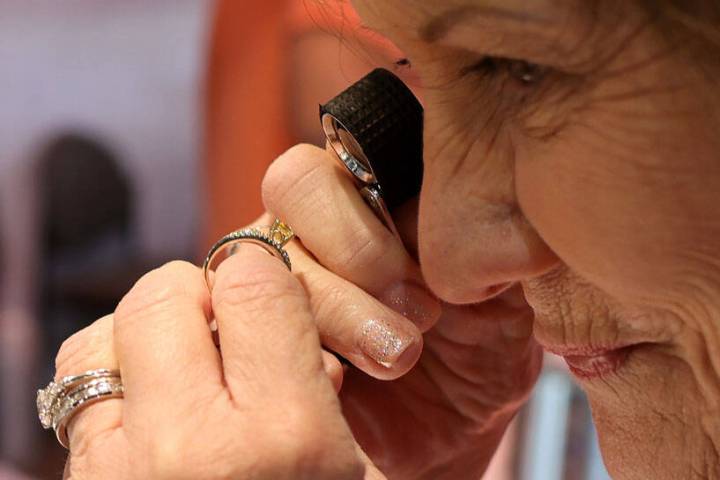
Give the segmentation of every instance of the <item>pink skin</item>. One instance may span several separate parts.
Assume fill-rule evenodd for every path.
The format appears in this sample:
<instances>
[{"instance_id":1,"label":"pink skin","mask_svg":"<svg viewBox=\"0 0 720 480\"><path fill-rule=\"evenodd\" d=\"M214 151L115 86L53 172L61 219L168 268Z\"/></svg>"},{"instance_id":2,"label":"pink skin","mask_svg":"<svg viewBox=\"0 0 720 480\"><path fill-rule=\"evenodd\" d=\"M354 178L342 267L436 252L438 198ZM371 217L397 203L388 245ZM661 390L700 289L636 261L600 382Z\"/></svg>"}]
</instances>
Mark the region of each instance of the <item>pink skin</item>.
<instances>
[{"instance_id":1,"label":"pink skin","mask_svg":"<svg viewBox=\"0 0 720 480\"><path fill-rule=\"evenodd\" d=\"M344 414L356 438L375 464L390 479L412 479L453 480L472 473L479 475L485 470L509 421L527 397L541 366L540 348L532 337L532 316L519 287L515 286L500 293L492 299L477 305L460 306L445 304L440 317L423 336L423 352L412 370L393 382L379 381L357 368L346 369L340 394ZM417 205L410 203L397 212L397 226L411 254L417 250Z\"/></svg>"},{"instance_id":2,"label":"pink skin","mask_svg":"<svg viewBox=\"0 0 720 480\"><path fill-rule=\"evenodd\" d=\"M546 350L564 357L571 372L582 379L587 380L602 377L616 372L621 368L634 346L592 347L574 347L570 346L562 347L549 347L545 346Z\"/></svg>"},{"instance_id":3,"label":"pink skin","mask_svg":"<svg viewBox=\"0 0 720 480\"><path fill-rule=\"evenodd\" d=\"M418 250L423 273L431 289L444 301L467 304L485 301L504 283L520 284L535 314L534 337L547 349L562 352L590 398L606 464L614 478L714 478L720 476L720 214L717 201L720 190L720 100L716 48L680 31L662 30L636 2L612 2L594 10L582 1L481 1L357 0L353 2L367 26L390 38L408 57L426 108L425 175L420 201ZM528 78L524 61L539 65Z\"/></svg>"},{"instance_id":4,"label":"pink skin","mask_svg":"<svg viewBox=\"0 0 720 480\"><path fill-rule=\"evenodd\" d=\"M564 357L572 373L581 378L587 380L602 377L615 372L621 367L629 353L628 349L619 349L591 355L565 355Z\"/></svg>"}]
</instances>

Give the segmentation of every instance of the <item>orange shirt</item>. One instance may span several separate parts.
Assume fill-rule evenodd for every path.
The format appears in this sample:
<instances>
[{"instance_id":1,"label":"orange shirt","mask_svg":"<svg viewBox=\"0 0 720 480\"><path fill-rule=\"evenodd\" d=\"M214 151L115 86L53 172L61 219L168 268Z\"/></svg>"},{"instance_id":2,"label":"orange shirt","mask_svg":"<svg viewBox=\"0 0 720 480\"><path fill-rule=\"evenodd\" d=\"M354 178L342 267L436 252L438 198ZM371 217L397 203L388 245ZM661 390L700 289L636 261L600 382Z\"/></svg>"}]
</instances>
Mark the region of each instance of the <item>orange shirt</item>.
<instances>
[{"instance_id":1,"label":"orange shirt","mask_svg":"<svg viewBox=\"0 0 720 480\"><path fill-rule=\"evenodd\" d=\"M285 107L284 96L285 66L283 55L286 21L284 14L288 0L223 0L218 3L212 36L207 89L205 158L206 180L205 234L202 242L203 250L223 235L250 222L263 211L259 189L264 172L271 161L291 144L285 119Z\"/></svg>"},{"instance_id":2,"label":"orange shirt","mask_svg":"<svg viewBox=\"0 0 720 480\"><path fill-rule=\"evenodd\" d=\"M206 202L201 246L203 251L223 235L252 222L264 211L260 195L260 186L265 170L274 159L296 142L292 134L292 109L290 82L292 63L289 53L293 41L307 31L320 30L337 36L352 49L357 40L376 47L383 42L375 36L357 28L359 20L349 4L335 0L324 2L293 0L220 0L217 7L212 33L206 96L205 181ZM337 57L329 61L337 66ZM316 108L305 104L302 108ZM369 62L363 69L372 67ZM343 87L352 79L348 78Z\"/></svg>"}]
</instances>

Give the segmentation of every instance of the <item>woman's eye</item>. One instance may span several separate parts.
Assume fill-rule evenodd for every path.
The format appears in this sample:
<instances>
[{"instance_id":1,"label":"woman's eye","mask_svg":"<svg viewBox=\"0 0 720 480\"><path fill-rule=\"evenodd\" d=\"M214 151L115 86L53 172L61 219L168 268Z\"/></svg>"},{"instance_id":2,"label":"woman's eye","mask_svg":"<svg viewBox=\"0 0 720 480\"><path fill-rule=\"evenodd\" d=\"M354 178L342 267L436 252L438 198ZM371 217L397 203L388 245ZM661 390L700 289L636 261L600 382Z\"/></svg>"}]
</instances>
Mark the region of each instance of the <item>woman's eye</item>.
<instances>
[{"instance_id":1,"label":"woman's eye","mask_svg":"<svg viewBox=\"0 0 720 480\"><path fill-rule=\"evenodd\" d=\"M508 64L508 68L510 75L523 83L528 84L537 83L542 77L546 70L542 67L540 65L520 60L513 60Z\"/></svg>"},{"instance_id":2,"label":"woman's eye","mask_svg":"<svg viewBox=\"0 0 720 480\"><path fill-rule=\"evenodd\" d=\"M537 84L548 70L544 67L527 61L498 57L486 56L478 61L461 69L461 76L473 73L478 74L493 75L505 73L520 83L527 85Z\"/></svg>"}]
</instances>

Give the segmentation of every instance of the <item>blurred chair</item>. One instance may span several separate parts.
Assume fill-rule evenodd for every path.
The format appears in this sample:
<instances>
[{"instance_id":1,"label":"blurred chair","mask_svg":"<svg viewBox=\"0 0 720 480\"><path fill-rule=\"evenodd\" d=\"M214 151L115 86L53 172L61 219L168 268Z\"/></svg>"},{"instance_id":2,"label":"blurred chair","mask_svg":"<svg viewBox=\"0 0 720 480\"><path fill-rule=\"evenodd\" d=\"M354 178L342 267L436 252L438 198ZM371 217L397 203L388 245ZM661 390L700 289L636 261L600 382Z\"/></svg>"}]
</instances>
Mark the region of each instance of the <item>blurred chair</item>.
<instances>
[{"instance_id":1,"label":"blurred chair","mask_svg":"<svg viewBox=\"0 0 720 480\"><path fill-rule=\"evenodd\" d=\"M48 381L53 372L54 351L65 336L114 309L115 303L141 274L170 258L190 258L197 249L198 191L198 153L203 131L200 115L210 22L215 0L173 0L106 2L75 0L71 2L3 0L0 18L0 60L4 71L0 78L0 234L2 276L0 294L0 460L44 478L58 478L65 454L48 432L44 435L35 415L35 388Z\"/></svg>"},{"instance_id":2,"label":"blurred chair","mask_svg":"<svg viewBox=\"0 0 720 480\"><path fill-rule=\"evenodd\" d=\"M47 365L52 365L52 358L62 341L74 332L113 310L118 300L142 271L132 231L134 199L130 183L113 152L99 140L83 134L74 132L60 135L50 142L39 158L36 166L39 181L42 272L40 276L42 305L40 320L46 339Z\"/></svg>"}]
</instances>

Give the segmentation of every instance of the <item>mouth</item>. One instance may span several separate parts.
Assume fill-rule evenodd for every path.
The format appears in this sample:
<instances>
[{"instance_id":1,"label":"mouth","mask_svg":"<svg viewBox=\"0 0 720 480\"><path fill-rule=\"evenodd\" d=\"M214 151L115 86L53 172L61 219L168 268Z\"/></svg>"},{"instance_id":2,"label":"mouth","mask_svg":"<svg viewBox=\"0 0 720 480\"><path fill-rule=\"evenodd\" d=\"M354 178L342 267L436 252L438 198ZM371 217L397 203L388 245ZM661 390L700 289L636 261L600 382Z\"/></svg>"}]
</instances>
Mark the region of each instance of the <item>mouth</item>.
<instances>
[{"instance_id":1,"label":"mouth","mask_svg":"<svg viewBox=\"0 0 720 480\"><path fill-rule=\"evenodd\" d=\"M624 364L630 354L638 345L625 345L623 346L600 347L582 346L546 346L545 349L564 358L570 370L576 377L588 380L598 378L612 374L619 370Z\"/></svg>"}]
</instances>

